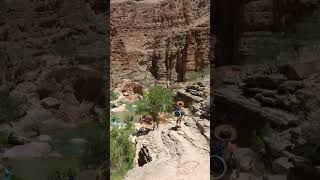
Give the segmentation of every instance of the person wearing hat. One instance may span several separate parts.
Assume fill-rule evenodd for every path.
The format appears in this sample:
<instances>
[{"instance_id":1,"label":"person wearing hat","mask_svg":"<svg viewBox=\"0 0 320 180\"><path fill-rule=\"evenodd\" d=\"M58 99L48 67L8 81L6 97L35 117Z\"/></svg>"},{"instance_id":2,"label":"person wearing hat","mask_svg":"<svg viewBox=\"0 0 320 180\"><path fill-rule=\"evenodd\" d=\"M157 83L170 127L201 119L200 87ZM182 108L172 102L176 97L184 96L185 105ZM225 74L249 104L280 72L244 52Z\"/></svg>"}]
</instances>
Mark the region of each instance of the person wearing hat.
<instances>
[{"instance_id":1,"label":"person wearing hat","mask_svg":"<svg viewBox=\"0 0 320 180\"><path fill-rule=\"evenodd\" d=\"M222 180L230 180L235 169L236 171L236 177L239 177L240 167L240 165L237 153L237 146L235 142L237 138L237 133L235 129L232 126L228 125L221 125L217 127L216 127L214 131L213 151L213 155L216 155L220 157L225 161L227 169L222 177Z\"/></svg>"},{"instance_id":2,"label":"person wearing hat","mask_svg":"<svg viewBox=\"0 0 320 180\"><path fill-rule=\"evenodd\" d=\"M184 107L184 103L183 101L179 101L178 100L177 105L175 112L175 117L177 117L176 126L178 127L180 123L181 126L181 123L182 119L185 114Z\"/></svg>"}]
</instances>

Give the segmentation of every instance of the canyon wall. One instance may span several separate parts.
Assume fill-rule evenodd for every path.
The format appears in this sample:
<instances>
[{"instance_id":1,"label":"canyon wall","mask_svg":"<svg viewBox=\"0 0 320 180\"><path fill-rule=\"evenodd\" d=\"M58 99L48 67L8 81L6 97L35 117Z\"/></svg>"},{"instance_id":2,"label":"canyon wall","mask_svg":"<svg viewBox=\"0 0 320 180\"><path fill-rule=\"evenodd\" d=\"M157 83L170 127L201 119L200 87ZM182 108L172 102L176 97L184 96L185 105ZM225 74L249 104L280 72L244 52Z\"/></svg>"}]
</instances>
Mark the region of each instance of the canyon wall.
<instances>
[{"instance_id":1,"label":"canyon wall","mask_svg":"<svg viewBox=\"0 0 320 180\"><path fill-rule=\"evenodd\" d=\"M273 54L277 54L281 50L285 51L288 48L294 48L295 44L283 41L290 41L287 34L296 35L297 31L297 23L305 21L306 18L314 16L319 9L319 0L306 0L308 1L298 0L291 1L285 0L263 0L229 1L231 0L221 1L218 0L213 2L214 6L212 10L216 19L213 27L217 29L215 35L219 37L217 43L217 65L238 64L249 63L257 61L258 58L273 59L278 57L272 57ZM285 43L287 43L285 47L280 46Z\"/></svg>"},{"instance_id":2,"label":"canyon wall","mask_svg":"<svg viewBox=\"0 0 320 180\"><path fill-rule=\"evenodd\" d=\"M10 89L12 94L25 97L27 101L27 109L41 108L41 103L48 98L58 100L61 104L59 111L54 113L60 119L75 122L79 120L80 111L89 102L95 104L104 99L99 96L102 94L102 75L105 71L106 65L108 44L107 40L107 2L98 0L70 0L66 1L62 0L12 0L4 1L0 0L0 85L5 85ZM90 106L90 112L93 106Z\"/></svg>"},{"instance_id":3,"label":"canyon wall","mask_svg":"<svg viewBox=\"0 0 320 180\"><path fill-rule=\"evenodd\" d=\"M183 81L186 72L198 70L209 64L209 0L191 1L182 0L178 1L169 0L157 1L146 0L140 1L120 1L115 0L111 2L111 22L112 28L111 51L112 49L111 62L112 76L119 78L128 76L129 73L138 80L153 82L172 82Z\"/></svg>"}]
</instances>

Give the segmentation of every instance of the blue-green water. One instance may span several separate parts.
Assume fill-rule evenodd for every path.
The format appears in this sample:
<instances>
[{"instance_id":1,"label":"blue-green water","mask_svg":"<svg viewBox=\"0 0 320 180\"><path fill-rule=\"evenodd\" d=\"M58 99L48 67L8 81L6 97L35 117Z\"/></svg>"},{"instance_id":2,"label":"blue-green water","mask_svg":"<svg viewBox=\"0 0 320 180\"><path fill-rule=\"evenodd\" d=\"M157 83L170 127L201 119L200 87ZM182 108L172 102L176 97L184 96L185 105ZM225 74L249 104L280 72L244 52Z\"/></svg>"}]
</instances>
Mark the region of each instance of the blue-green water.
<instances>
[{"instance_id":1,"label":"blue-green water","mask_svg":"<svg viewBox=\"0 0 320 180\"><path fill-rule=\"evenodd\" d=\"M52 130L46 130L46 134L50 135L52 139L51 145L53 150L63 155L63 158L47 158L16 160L8 160L3 162L4 165L11 165L13 169L13 172L24 180L47 180L48 176L56 170L69 169L67 168L77 169L81 168L81 161L80 157L85 148L85 145L72 144L68 141L73 138L79 138L88 139L96 136L103 131L104 127L96 123L91 123L85 124L78 127L72 128L63 128ZM81 172L77 180L95 180L95 172L86 170ZM2 171L0 179L1 180L3 176Z\"/></svg>"},{"instance_id":2,"label":"blue-green water","mask_svg":"<svg viewBox=\"0 0 320 180\"><path fill-rule=\"evenodd\" d=\"M54 150L64 156L72 157L81 155L85 148L85 144L71 144L69 141L73 138L78 138L87 139L91 137L95 137L99 135L103 130L103 126L99 124L95 123L89 123L73 128L64 128L52 131L50 132L49 130L49 135L51 136L53 140L51 144Z\"/></svg>"}]
</instances>

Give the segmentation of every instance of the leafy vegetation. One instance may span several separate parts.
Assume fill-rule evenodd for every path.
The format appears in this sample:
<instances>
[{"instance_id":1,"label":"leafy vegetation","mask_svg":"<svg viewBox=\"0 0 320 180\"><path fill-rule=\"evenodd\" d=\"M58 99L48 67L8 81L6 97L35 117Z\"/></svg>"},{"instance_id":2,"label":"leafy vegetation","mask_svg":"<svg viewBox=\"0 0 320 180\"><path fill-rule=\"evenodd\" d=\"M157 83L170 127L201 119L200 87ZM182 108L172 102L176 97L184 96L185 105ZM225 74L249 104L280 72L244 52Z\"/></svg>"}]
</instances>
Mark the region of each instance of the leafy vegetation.
<instances>
[{"instance_id":1,"label":"leafy vegetation","mask_svg":"<svg viewBox=\"0 0 320 180\"><path fill-rule=\"evenodd\" d=\"M130 141L129 137L132 132L133 128L134 117L132 116L128 116L125 120L127 124L125 128L113 128L111 132L110 133L110 158L111 166L110 164L111 174L111 180L122 180L127 171L132 168L135 155L135 150L134 146Z\"/></svg>"},{"instance_id":2,"label":"leafy vegetation","mask_svg":"<svg viewBox=\"0 0 320 180\"><path fill-rule=\"evenodd\" d=\"M11 95L9 90L0 90L0 123L8 123L17 119L22 109L23 102L24 102L22 98L19 98L15 96Z\"/></svg>"},{"instance_id":3,"label":"leafy vegetation","mask_svg":"<svg viewBox=\"0 0 320 180\"><path fill-rule=\"evenodd\" d=\"M114 101L114 100L118 99L119 95L115 92L111 90L110 91L110 101Z\"/></svg>"},{"instance_id":4,"label":"leafy vegetation","mask_svg":"<svg viewBox=\"0 0 320 180\"><path fill-rule=\"evenodd\" d=\"M153 120L157 125L158 128L159 120L158 113L161 112L171 112L172 110L173 105L174 95L171 91L164 88L160 86L153 86L148 92L144 94L142 100L137 103L137 112L138 114L142 114L146 113L150 115L153 119Z\"/></svg>"},{"instance_id":5,"label":"leafy vegetation","mask_svg":"<svg viewBox=\"0 0 320 180\"><path fill-rule=\"evenodd\" d=\"M190 71L186 72L185 77L185 81L195 81L199 79L199 78L203 78L207 75L210 74L210 68L211 67L207 66L203 68L198 71Z\"/></svg>"}]
</instances>

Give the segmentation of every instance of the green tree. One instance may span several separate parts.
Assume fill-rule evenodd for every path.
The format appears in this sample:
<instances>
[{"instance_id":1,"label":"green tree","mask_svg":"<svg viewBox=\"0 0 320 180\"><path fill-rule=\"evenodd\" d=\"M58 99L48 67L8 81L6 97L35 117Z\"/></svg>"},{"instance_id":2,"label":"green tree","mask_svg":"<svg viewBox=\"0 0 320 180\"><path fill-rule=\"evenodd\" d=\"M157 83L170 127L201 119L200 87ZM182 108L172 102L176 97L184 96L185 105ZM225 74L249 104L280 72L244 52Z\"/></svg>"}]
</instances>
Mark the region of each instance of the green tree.
<instances>
[{"instance_id":1,"label":"green tree","mask_svg":"<svg viewBox=\"0 0 320 180\"><path fill-rule=\"evenodd\" d=\"M148 92L144 94L142 100L137 103L137 113L140 114L146 113L150 115L151 115L152 118L154 122L154 127L152 128L155 128L156 123L158 128L159 120L158 113L161 112L168 112L172 111L174 94L171 91L164 88L160 86L154 86Z\"/></svg>"}]
</instances>

